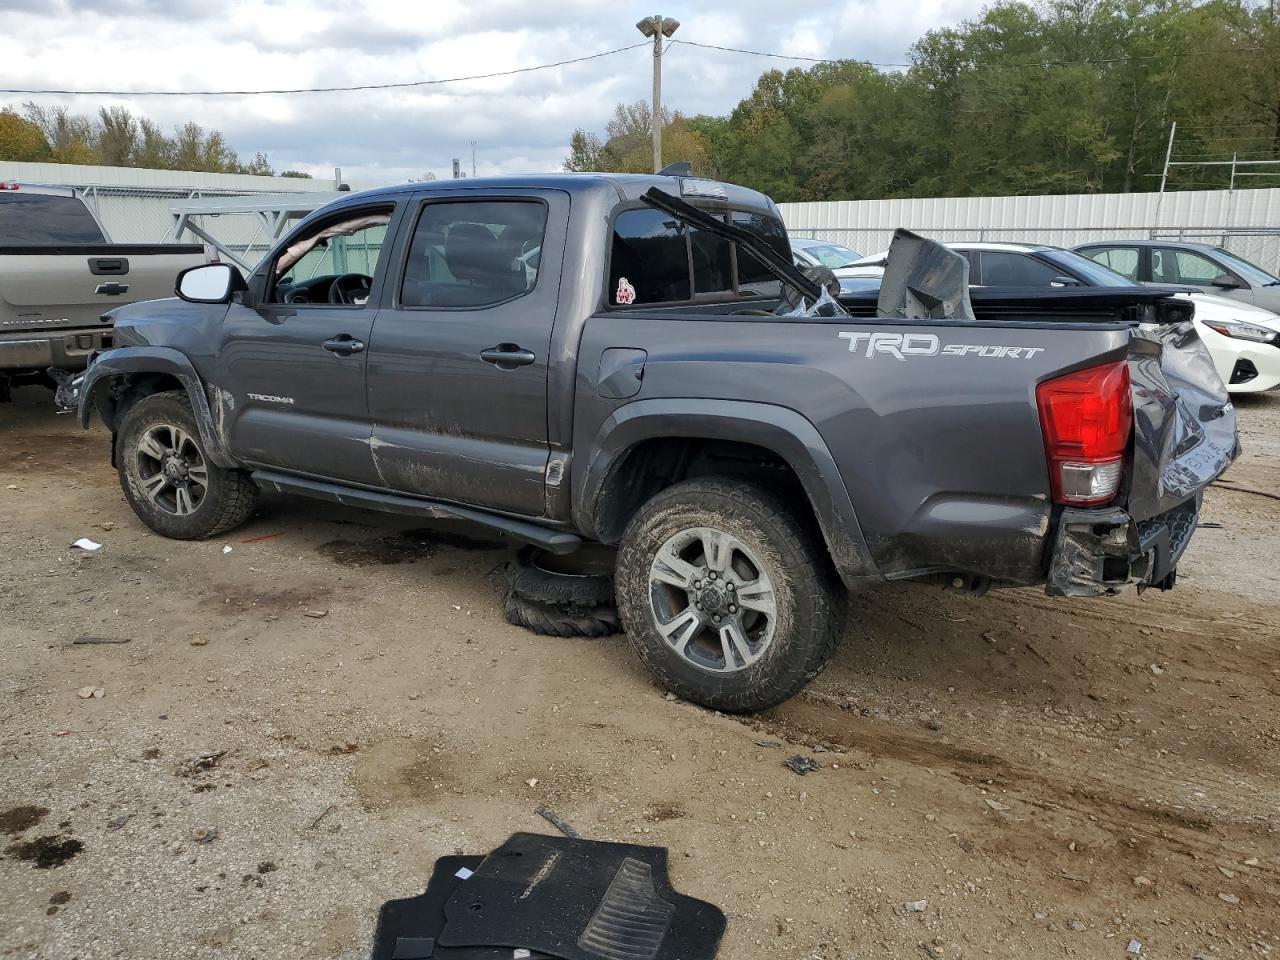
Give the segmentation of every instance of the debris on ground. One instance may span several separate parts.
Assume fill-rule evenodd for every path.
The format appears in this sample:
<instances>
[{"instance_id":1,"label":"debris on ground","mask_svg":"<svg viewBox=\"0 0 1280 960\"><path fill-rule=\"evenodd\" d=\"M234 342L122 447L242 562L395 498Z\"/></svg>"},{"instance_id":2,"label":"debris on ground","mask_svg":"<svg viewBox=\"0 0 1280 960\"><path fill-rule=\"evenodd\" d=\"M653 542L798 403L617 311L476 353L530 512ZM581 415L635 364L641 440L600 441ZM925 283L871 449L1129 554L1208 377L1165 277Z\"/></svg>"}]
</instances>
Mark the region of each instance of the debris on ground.
<instances>
[{"instance_id":1,"label":"debris on ground","mask_svg":"<svg viewBox=\"0 0 1280 960\"><path fill-rule=\"evenodd\" d=\"M323 618L327 616L329 611L327 609L323 610L309 610L304 612L304 616L317 619Z\"/></svg>"},{"instance_id":2,"label":"debris on ground","mask_svg":"<svg viewBox=\"0 0 1280 960\"><path fill-rule=\"evenodd\" d=\"M774 749L783 747L783 742L776 740L760 740L755 742L756 745L761 747Z\"/></svg>"},{"instance_id":3,"label":"debris on ground","mask_svg":"<svg viewBox=\"0 0 1280 960\"><path fill-rule=\"evenodd\" d=\"M271 533L263 534L244 538L240 540L240 544L252 544L280 537L284 535L286 531L278 531Z\"/></svg>"},{"instance_id":4,"label":"debris on ground","mask_svg":"<svg viewBox=\"0 0 1280 960\"><path fill-rule=\"evenodd\" d=\"M798 775L802 776L814 771L821 769L820 765L814 760L801 755L797 755L783 761L783 765L791 770Z\"/></svg>"},{"instance_id":5,"label":"debris on ground","mask_svg":"<svg viewBox=\"0 0 1280 960\"><path fill-rule=\"evenodd\" d=\"M517 833L488 856L450 856L437 859L425 891L420 896L386 902L379 912L371 960L436 957L437 947L458 948L459 955L539 958L564 957L644 957L649 960L716 956L726 925L724 913L711 903L674 892L667 876L667 848L598 842L576 838ZM635 929L643 949L619 951L619 926L624 930Z\"/></svg>"},{"instance_id":6,"label":"debris on ground","mask_svg":"<svg viewBox=\"0 0 1280 960\"><path fill-rule=\"evenodd\" d=\"M102 699L105 695L105 687L85 686L77 689L77 696L81 699Z\"/></svg>"},{"instance_id":7,"label":"debris on ground","mask_svg":"<svg viewBox=\"0 0 1280 960\"><path fill-rule=\"evenodd\" d=\"M209 771L218 765L227 753L226 749L206 752L182 762L176 772L177 776L190 777Z\"/></svg>"},{"instance_id":8,"label":"debris on ground","mask_svg":"<svg viewBox=\"0 0 1280 960\"><path fill-rule=\"evenodd\" d=\"M1218 898L1227 903L1233 905L1238 905L1240 901L1239 897L1230 893L1219 893Z\"/></svg>"},{"instance_id":9,"label":"debris on ground","mask_svg":"<svg viewBox=\"0 0 1280 960\"><path fill-rule=\"evenodd\" d=\"M336 806L331 804L322 811L312 822L309 827L309 829L315 829L323 819L336 809Z\"/></svg>"},{"instance_id":10,"label":"debris on ground","mask_svg":"<svg viewBox=\"0 0 1280 960\"><path fill-rule=\"evenodd\" d=\"M78 539L71 544L71 548L80 549L89 552L97 552L103 545L87 538L82 538Z\"/></svg>"},{"instance_id":11,"label":"debris on ground","mask_svg":"<svg viewBox=\"0 0 1280 960\"><path fill-rule=\"evenodd\" d=\"M82 636L72 641L73 644L80 645L111 645L126 644L131 642L131 638L114 638L91 636Z\"/></svg>"},{"instance_id":12,"label":"debris on ground","mask_svg":"<svg viewBox=\"0 0 1280 960\"><path fill-rule=\"evenodd\" d=\"M190 646L207 646L209 641L205 636L197 635L190 638Z\"/></svg>"},{"instance_id":13,"label":"debris on ground","mask_svg":"<svg viewBox=\"0 0 1280 960\"><path fill-rule=\"evenodd\" d=\"M918 913L926 911L928 907L928 902L926 898L919 900L906 902L902 905L905 912L912 913Z\"/></svg>"},{"instance_id":14,"label":"debris on ground","mask_svg":"<svg viewBox=\"0 0 1280 960\"><path fill-rule=\"evenodd\" d=\"M989 798L984 798L984 801L988 807L994 811L999 812L1006 812L1012 809L1010 806L999 801Z\"/></svg>"},{"instance_id":15,"label":"debris on ground","mask_svg":"<svg viewBox=\"0 0 1280 960\"><path fill-rule=\"evenodd\" d=\"M573 838L581 838L579 832L556 813L545 805L539 805L535 808L534 812L549 822L567 836Z\"/></svg>"},{"instance_id":16,"label":"debris on ground","mask_svg":"<svg viewBox=\"0 0 1280 960\"><path fill-rule=\"evenodd\" d=\"M107 831L115 831L124 827L132 818L133 814L126 814L115 817L107 822L106 827Z\"/></svg>"},{"instance_id":17,"label":"debris on ground","mask_svg":"<svg viewBox=\"0 0 1280 960\"><path fill-rule=\"evenodd\" d=\"M197 828L192 831L192 839L197 843L202 844L206 844L217 838L219 835L217 828Z\"/></svg>"},{"instance_id":18,"label":"debris on ground","mask_svg":"<svg viewBox=\"0 0 1280 960\"><path fill-rule=\"evenodd\" d=\"M224 545L222 552L225 555L231 553L233 549L231 545Z\"/></svg>"},{"instance_id":19,"label":"debris on ground","mask_svg":"<svg viewBox=\"0 0 1280 960\"><path fill-rule=\"evenodd\" d=\"M1140 954L1142 950L1142 943L1136 939L1131 938L1126 948L1126 954L1133 956L1136 956Z\"/></svg>"}]
</instances>

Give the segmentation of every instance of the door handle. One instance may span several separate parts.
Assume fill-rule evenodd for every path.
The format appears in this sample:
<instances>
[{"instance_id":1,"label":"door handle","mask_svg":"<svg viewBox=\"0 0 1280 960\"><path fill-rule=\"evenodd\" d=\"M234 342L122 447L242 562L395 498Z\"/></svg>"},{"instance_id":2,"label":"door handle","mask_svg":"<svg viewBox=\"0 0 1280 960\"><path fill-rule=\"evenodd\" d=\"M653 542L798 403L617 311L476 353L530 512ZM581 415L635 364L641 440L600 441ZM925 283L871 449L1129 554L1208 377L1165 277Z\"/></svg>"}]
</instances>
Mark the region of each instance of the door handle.
<instances>
[{"instance_id":1,"label":"door handle","mask_svg":"<svg viewBox=\"0 0 1280 960\"><path fill-rule=\"evenodd\" d=\"M322 347L333 353L344 357L363 352L365 348L364 342L344 333L333 337L322 342Z\"/></svg>"},{"instance_id":2,"label":"door handle","mask_svg":"<svg viewBox=\"0 0 1280 960\"><path fill-rule=\"evenodd\" d=\"M534 363L536 359L535 354L512 343L502 343L495 347L482 350L479 357L486 362L496 365L500 369L509 370L517 367Z\"/></svg>"}]
</instances>

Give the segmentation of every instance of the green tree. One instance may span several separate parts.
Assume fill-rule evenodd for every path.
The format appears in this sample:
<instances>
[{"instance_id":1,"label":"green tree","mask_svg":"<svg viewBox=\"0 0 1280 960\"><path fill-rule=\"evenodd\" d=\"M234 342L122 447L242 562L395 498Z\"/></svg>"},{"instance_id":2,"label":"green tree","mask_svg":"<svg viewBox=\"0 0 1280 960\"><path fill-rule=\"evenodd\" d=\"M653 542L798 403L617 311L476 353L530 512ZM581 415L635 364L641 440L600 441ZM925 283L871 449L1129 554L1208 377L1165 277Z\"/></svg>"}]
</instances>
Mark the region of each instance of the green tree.
<instances>
[{"instance_id":1,"label":"green tree","mask_svg":"<svg viewBox=\"0 0 1280 960\"><path fill-rule=\"evenodd\" d=\"M0 109L0 160L32 162L47 161L51 156L51 149L43 133L38 125L24 118L10 108Z\"/></svg>"}]
</instances>

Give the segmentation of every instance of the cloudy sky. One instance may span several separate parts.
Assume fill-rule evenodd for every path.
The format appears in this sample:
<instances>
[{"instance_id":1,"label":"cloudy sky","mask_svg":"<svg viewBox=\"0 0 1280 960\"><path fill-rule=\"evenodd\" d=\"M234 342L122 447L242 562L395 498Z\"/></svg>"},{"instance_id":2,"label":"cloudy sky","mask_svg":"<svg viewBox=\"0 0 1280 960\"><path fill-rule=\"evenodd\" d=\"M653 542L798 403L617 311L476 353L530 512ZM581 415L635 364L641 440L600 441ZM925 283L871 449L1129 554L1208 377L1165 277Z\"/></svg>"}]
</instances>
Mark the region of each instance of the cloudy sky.
<instances>
[{"instance_id":1,"label":"cloudy sky","mask_svg":"<svg viewBox=\"0 0 1280 960\"><path fill-rule=\"evenodd\" d=\"M455 77L559 61L641 42L633 23L657 11L681 21L677 39L811 57L847 57L897 63L924 29L956 23L979 12L983 0L925 0L905 7L899 0L810 0L804 4L762 0L607 4L592 0L340 0L272 0L215 4L201 0L0 0L0 87L141 90L254 89L334 86ZM651 50L640 48L589 62L516 76L404 90L249 97L36 97L38 101L89 113L105 102L122 103L168 127L189 119L223 131L242 157L265 151L276 170L294 168L325 177L338 165L353 183L399 181L431 171L447 177L452 157L470 158L470 141L475 140L478 174L559 170L574 127L601 130L616 103L650 96ZM747 94L762 70L798 64L675 44L664 57L664 103L688 114L725 112ZM0 103L19 104L26 96L0 94Z\"/></svg>"}]
</instances>

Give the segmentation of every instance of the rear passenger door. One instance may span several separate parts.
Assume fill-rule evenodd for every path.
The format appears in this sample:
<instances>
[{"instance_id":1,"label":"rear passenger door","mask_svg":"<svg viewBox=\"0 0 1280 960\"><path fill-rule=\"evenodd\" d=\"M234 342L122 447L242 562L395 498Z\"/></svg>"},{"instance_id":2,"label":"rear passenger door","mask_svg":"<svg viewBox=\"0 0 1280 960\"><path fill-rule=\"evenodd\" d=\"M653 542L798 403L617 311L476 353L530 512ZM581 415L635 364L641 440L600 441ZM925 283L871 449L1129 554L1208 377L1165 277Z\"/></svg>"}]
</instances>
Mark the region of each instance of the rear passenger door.
<instances>
[{"instance_id":1,"label":"rear passenger door","mask_svg":"<svg viewBox=\"0 0 1280 960\"><path fill-rule=\"evenodd\" d=\"M374 462L382 483L393 490L531 516L544 514L544 483L547 460L547 376L551 335L556 313L569 209L568 195L559 191L513 191L495 195L459 190L416 197L391 298L376 317L368 354L368 393Z\"/></svg>"}]
</instances>

